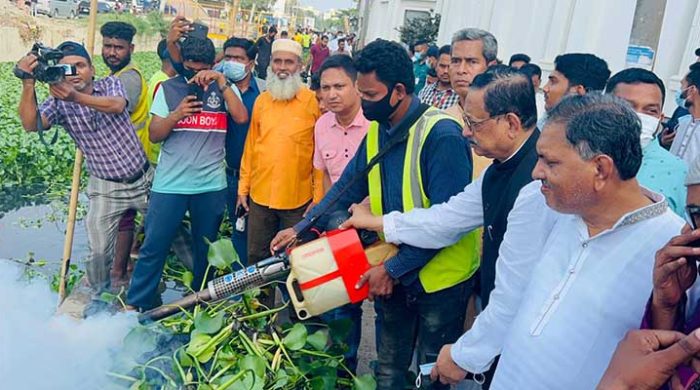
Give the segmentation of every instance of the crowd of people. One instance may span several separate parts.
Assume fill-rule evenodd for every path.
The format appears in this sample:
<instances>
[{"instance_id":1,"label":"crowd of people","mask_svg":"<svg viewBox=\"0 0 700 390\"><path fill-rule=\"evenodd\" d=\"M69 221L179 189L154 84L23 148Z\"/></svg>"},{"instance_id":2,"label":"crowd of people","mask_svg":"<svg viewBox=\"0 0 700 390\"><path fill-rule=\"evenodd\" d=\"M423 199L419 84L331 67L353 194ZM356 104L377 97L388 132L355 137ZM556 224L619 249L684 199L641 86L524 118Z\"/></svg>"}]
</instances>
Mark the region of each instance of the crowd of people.
<instances>
[{"instance_id":1,"label":"crowd of people","mask_svg":"<svg viewBox=\"0 0 700 390\"><path fill-rule=\"evenodd\" d=\"M63 42L61 62L75 67L77 74L50 86L50 97L38 105L32 75L38 59L30 53L16 64L23 85L19 114L26 131L42 131L60 124L85 154L89 174L87 227L89 246L86 289L95 295L126 284L128 310L146 310L159 305L158 287L168 253L173 249L195 276L191 287L197 291L211 275L207 271L207 243L216 240L225 214L234 228L231 240L243 264L253 264L297 242L305 231L324 232L331 212L350 209L352 216L340 227L369 229L399 247L396 255L364 273L355 288L367 285L376 311L377 358L375 375L379 389L404 389L411 364L435 364L421 386L438 389L472 378L486 389L617 389L696 388L700 383L700 315L697 280L700 234L692 217L700 215L700 81L700 64L691 64L676 98L679 108L670 121L663 114L666 86L651 70L629 68L612 75L605 60L591 53L562 53L542 88L542 70L521 52L501 64L496 36L471 27L455 32L450 44L439 47L422 40L409 47L380 38L353 52L343 36L319 36L314 44L308 31L297 31L292 38L277 38L275 26L256 42L239 36L228 39L220 52L209 39L189 36L190 22L178 16L157 51L163 66L148 82L131 58L135 28L121 21L102 25L102 56L111 73L97 78L90 54L77 42ZM362 305L350 304L324 314L319 321L352 320L346 355L348 366L355 370L361 334ZM274 304L274 290L259 298L266 305ZM301 78L306 70L312 73L310 89ZM144 226L136 226L135 213L144 214Z\"/></svg>"}]
</instances>

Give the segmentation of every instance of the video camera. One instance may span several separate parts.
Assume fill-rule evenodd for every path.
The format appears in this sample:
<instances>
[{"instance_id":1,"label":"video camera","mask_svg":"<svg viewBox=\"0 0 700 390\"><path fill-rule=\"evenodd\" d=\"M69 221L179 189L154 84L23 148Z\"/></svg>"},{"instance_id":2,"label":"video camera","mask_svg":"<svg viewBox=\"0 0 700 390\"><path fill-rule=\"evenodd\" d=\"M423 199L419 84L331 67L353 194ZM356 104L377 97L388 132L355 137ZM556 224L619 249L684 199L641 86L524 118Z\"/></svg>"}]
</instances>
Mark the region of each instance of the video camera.
<instances>
[{"instance_id":1,"label":"video camera","mask_svg":"<svg viewBox=\"0 0 700 390\"><path fill-rule=\"evenodd\" d=\"M66 64L59 64L59 62L64 56L63 52L43 45L38 42L33 45L30 53L37 57L37 65L32 74L23 71L16 67L14 69L15 76L21 79L34 79L38 81L50 84L54 84L64 80L66 76L75 76L77 73L75 66Z\"/></svg>"}]
</instances>

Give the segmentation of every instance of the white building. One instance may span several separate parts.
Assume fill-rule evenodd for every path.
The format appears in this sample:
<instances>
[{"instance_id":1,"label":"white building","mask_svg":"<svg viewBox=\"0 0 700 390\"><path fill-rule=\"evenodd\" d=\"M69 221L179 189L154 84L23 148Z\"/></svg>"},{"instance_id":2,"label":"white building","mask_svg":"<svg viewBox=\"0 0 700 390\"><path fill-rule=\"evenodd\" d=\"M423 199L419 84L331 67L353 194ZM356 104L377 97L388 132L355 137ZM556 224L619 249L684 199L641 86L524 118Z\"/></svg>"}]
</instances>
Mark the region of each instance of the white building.
<instances>
[{"instance_id":1,"label":"white building","mask_svg":"<svg viewBox=\"0 0 700 390\"><path fill-rule=\"evenodd\" d=\"M688 65L695 61L694 50L700 46L700 1L696 0L469 0L361 0L360 5L360 37L369 42L379 37L398 40L399 36L397 29L406 19L436 12L442 16L437 44L447 44L455 31L467 27L477 27L493 32L499 43L499 57L506 62L513 53L522 52L527 54L547 73L553 69L553 60L559 54L569 52L586 52L593 53L605 59L614 73L625 67L628 49L631 43L652 47L656 54L651 68L667 85L666 113L671 113L675 107L673 92L679 88L680 80L688 69Z\"/></svg>"}]
</instances>

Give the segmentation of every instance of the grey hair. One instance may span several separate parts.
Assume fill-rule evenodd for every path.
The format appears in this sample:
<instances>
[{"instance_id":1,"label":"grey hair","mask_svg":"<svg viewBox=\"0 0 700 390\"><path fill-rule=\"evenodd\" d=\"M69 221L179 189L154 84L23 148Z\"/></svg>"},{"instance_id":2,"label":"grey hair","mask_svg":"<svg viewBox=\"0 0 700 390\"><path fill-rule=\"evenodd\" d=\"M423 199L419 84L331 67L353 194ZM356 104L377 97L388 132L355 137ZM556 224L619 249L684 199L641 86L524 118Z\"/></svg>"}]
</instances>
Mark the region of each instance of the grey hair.
<instances>
[{"instance_id":1,"label":"grey hair","mask_svg":"<svg viewBox=\"0 0 700 390\"><path fill-rule=\"evenodd\" d=\"M494 35L487 31L476 28L464 28L454 33L451 43L453 46L456 42L463 41L473 41L480 40L483 44L483 49L482 54L487 63L491 62L497 59L498 49L498 44Z\"/></svg>"},{"instance_id":2,"label":"grey hair","mask_svg":"<svg viewBox=\"0 0 700 390\"><path fill-rule=\"evenodd\" d=\"M635 177L641 165L642 157L640 138L641 124L640 120L628 102L612 95L603 95L596 93L587 93L585 96L575 95L566 97L553 108L548 114L547 127L551 124L562 124L565 128L565 135L568 142L578 153L582 159L587 161L599 155L607 155L612 159L622 180L627 180Z\"/></svg>"}]
</instances>

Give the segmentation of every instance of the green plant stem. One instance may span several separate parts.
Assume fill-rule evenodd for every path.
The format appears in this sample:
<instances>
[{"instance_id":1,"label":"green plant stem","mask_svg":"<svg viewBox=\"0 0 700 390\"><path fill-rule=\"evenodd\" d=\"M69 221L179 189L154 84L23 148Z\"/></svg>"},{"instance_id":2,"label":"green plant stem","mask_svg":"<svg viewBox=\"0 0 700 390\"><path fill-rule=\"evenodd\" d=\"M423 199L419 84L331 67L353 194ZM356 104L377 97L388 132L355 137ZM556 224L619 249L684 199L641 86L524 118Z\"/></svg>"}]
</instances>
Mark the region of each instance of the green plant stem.
<instances>
[{"instance_id":1,"label":"green plant stem","mask_svg":"<svg viewBox=\"0 0 700 390\"><path fill-rule=\"evenodd\" d=\"M139 380L130 376L125 375L112 372L107 372L106 375L119 379L128 381L132 382L136 382Z\"/></svg>"}]
</instances>

